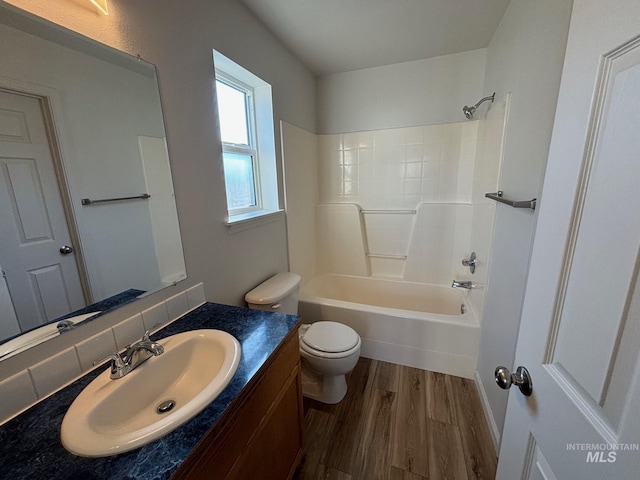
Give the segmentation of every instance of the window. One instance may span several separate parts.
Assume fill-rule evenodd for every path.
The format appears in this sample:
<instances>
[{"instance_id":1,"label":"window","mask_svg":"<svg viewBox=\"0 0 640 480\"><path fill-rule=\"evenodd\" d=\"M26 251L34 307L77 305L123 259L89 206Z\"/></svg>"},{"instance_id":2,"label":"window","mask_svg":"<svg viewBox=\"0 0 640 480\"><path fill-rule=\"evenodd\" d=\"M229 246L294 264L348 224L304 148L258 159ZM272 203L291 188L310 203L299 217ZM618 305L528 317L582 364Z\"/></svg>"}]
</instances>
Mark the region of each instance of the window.
<instances>
[{"instance_id":1,"label":"window","mask_svg":"<svg viewBox=\"0 0 640 480\"><path fill-rule=\"evenodd\" d=\"M279 212L272 102L270 85L214 50L214 59L216 75L216 90L220 131L223 153L223 163L228 212L227 224L230 225Z\"/></svg>"},{"instance_id":2,"label":"window","mask_svg":"<svg viewBox=\"0 0 640 480\"><path fill-rule=\"evenodd\" d=\"M257 160L253 125L254 121L253 108L253 89L219 73L216 80L216 87L220 128L223 145L223 160L228 208L231 215L244 213L261 208L260 195L256 194Z\"/></svg>"}]
</instances>

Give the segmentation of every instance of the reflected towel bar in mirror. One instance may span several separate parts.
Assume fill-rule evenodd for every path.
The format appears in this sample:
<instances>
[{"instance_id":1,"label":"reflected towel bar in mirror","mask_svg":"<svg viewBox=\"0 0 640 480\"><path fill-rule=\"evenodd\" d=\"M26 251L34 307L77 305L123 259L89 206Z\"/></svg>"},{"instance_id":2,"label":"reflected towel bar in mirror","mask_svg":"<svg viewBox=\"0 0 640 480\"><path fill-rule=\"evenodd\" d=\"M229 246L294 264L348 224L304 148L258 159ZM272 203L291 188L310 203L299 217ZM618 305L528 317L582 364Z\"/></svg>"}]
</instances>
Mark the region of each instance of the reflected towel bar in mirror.
<instances>
[{"instance_id":1,"label":"reflected towel bar in mirror","mask_svg":"<svg viewBox=\"0 0 640 480\"><path fill-rule=\"evenodd\" d=\"M81 205L89 205L93 204L110 202L130 200L139 199L146 199L150 198L150 195L146 193L136 196L123 197L103 199L93 200L86 198L81 199Z\"/></svg>"},{"instance_id":2,"label":"reflected towel bar in mirror","mask_svg":"<svg viewBox=\"0 0 640 480\"><path fill-rule=\"evenodd\" d=\"M529 208L535 210L536 206L537 199L535 198L531 200L523 201L515 201L507 199L503 197L503 191L499 191L494 193L486 193L485 196L486 197L501 203L509 205L515 208Z\"/></svg>"}]
</instances>

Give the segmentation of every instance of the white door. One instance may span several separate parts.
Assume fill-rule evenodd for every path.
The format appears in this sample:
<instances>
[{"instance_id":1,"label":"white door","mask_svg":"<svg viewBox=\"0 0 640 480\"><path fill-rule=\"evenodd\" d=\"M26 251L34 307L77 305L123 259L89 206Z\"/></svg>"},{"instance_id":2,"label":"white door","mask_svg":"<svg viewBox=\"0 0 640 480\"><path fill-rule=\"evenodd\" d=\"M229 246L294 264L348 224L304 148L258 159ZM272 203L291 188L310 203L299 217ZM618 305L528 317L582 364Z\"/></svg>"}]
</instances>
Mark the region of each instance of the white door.
<instances>
[{"instance_id":1,"label":"white door","mask_svg":"<svg viewBox=\"0 0 640 480\"><path fill-rule=\"evenodd\" d=\"M506 421L501 444L497 478L501 480L530 479L588 480L640 480L640 283L637 278L640 267L640 2L636 0L575 0L550 152L541 200L514 366L524 365L532 375L533 393L527 398L514 386L510 389Z\"/></svg>"},{"instance_id":2,"label":"white door","mask_svg":"<svg viewBox=\"0 0 640 480\"><path fill-rule=\"evenodd\" d=\"M39 99L28 96L0 91L0 260L18 320L23 331L85 306L84 299L74 253L62 253L65 246L73 250L57 180L42 110Z\"/></svg>"}]
</instances>

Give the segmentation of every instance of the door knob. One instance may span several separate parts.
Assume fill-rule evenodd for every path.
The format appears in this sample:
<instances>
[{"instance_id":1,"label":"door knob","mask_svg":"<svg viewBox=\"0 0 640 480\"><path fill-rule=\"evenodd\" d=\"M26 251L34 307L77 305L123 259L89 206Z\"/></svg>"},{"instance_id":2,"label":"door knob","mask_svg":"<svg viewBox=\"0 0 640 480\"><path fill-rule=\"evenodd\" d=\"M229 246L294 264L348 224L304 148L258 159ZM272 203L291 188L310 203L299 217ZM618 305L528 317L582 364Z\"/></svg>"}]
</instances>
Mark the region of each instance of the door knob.
<instances>
[{"instance_id":1,"label":"door knob","mask_svg":"<svg viewBox=\"0 0 640 480\"><path fill-rule=\"evenodd\" d=\"M524 396L530 396L532 392L532 382L531 377L527 369L523 366L517 367L516 372L512 373L505 366L500 366L495 369L495 379L498 386L503 389L509 389L512 385L516 385Z\"/></svg>"},{"instance_id":2,"label":"door knob","mask_svg":"<svg viewBox=\"0 0 640 480\"><path fill-rule=\"evenodd\" d=\"M72 247L67 245L62 245L59 250L61 254L66 255L67 255L73 252L73 248Z\"/></svg>"}]
</instances>

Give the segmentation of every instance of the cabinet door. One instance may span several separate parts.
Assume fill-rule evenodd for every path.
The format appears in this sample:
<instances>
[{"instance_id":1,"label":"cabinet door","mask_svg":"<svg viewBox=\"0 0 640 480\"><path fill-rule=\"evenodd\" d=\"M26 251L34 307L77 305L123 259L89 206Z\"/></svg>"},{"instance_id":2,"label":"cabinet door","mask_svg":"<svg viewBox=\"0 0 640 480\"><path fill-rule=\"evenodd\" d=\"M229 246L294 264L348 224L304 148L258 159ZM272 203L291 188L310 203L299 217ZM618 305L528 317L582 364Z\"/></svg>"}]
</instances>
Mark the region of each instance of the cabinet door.
<instances>
[{"instance_id":1,"label":"cabinet door","mask_svg":"<svg viewBox=\"0 0 640 480\"><path fill-rule=\"evenodd\" d=\"M297 372L289 380L285 388L261 423L242 457L228 478L235 480L257 479L270 480L283 480L291 477L298 462L299 456L302 451L302 436L301 421L302 411L299 375Z\"/></svg>"}]
</instances>

